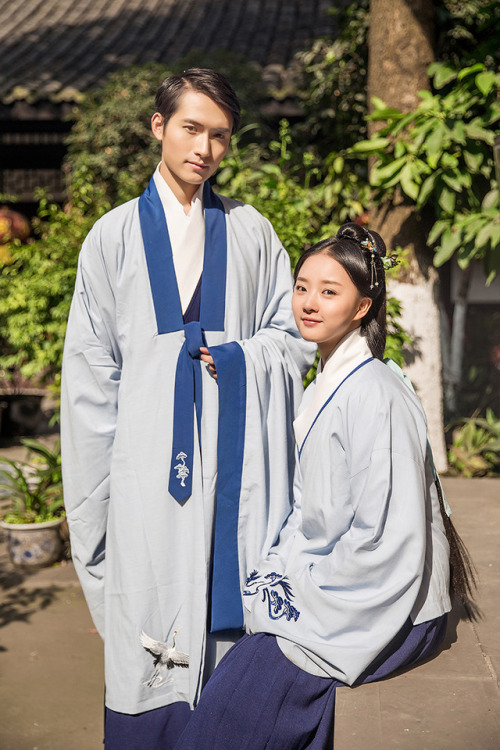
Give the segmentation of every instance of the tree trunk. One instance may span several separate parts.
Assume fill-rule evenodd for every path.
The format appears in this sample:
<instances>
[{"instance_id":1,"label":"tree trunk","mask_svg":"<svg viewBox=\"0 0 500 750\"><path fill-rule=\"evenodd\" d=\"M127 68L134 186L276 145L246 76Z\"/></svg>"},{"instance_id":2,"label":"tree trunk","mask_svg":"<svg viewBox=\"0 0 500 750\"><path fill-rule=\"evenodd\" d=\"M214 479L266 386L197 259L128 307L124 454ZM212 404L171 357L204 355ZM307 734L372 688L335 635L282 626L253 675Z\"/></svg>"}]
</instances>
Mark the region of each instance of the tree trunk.
<instances>
[{"instance_id":1,"label":"tree trunk","mask_svg":"<svg viewBox=\"0 0 500 750\"><path fill-rule=\"evenodd\" d=\"M368 88L369 97L378 96L390 106L394 106L404 111L411 111L418 103L418 90L429 89L427 68L434 60L433 40L434 32L434 3L430 0L371 0L370 5Z\"/></svg>"},{"instance_id":2,"label":"tree trunk","mask_svg":"<svg viewBox=\"0 0 500 750\"><path fill-rule=\"evenodd\" d=\"M410 251L410 266L401 273L397 281L390 284L390 292L403 303L402 324L415 341L412 350L406 353L406 372L414 384L423 404L427 417L429 434L437 470L444 471L447 467L443 422L442 365L440 343L439 276L432 264L432 253L427 249L426 236L430 227L424 216L416 212L414 206L399 193L391 203L386 203L373 209L370 214L370 225L381 234L389 248L403 247ZM370 7L368 97L377 96L389 106L409 111L415 108L419 100L417 91L430 88L426 70L433 60L434 4L431 0L371 0ZM381 125L373 123L369 125L371 134Z\"/></svg>"},{"instance_id":3,"label":"tree trunk","mask_svg":"<svg viewBox=\"0 0 500 750\"><path fill-rule=\"evenodd\" d=\"M445 393L445 403L450 416L457 416L457 397L462 378L463 360L466 320L468 304L468 295L472 273L472 266L470 265L465 269L459 271L459 283L453 313L450 341L449 376Z\"/></svg>"}]
</instances>

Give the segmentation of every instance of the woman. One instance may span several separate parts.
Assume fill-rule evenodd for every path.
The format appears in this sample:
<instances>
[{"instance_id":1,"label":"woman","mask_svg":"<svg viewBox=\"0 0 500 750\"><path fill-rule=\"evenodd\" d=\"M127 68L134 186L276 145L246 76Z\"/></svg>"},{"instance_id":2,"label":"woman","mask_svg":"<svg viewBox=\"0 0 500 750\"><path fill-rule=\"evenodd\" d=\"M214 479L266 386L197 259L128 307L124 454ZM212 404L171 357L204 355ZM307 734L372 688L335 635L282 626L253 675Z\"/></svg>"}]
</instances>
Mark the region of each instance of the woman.
<instances>
[{"instance_id":1,"label":"woman","mask_svg":"<svg viewBox=\"0 0 500 750\"><path fill-rule=\"evenodd\" d=\"M322 241L304 253L296 268L293 301L294 316L303 339L317 343L321 359L316 380L307 390L294 426L297 443L297 490L294 507L274 547L247 580L243 595L247 635L227 654L212 677L176 750L196 748L267 750L332 747L335 687L373 681L430 656L443 640L450 603L450 549L445 530L446 519L427 441L425 415L417 396L383 361L386 330L386 294L384 267L388 262L383 238L354 224L345 224L335 238Z\"/></svg>"}]
</instances>

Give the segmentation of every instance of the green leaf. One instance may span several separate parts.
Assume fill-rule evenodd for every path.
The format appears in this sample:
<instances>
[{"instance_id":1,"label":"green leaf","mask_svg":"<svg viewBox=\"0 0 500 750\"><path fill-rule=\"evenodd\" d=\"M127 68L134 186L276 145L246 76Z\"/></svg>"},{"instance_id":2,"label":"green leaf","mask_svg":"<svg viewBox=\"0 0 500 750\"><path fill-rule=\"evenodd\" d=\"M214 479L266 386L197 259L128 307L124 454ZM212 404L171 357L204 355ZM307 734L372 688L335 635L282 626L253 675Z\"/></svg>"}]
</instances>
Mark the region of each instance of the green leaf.
<instances>
[{"instance_id":1,"label":"green leaf","mask_svg":"<svg viewBox=\"0 0 500 750\"><path fill-rule=\"evenodd\" d=\"M441 176L443 181L450 187L452 191L459 193L463 191L464 185L461 173L459 172L451 173L448 171L443 171Z\"/></svg>"},{"instance_id":2,"label":"green leaf","mask_svg":"<svg viewBox=\"0 0 500 750\"><path fill-rule=\"evenodd\" d=\"M414 168L414 174L416 178L418 174L418 181L419 183L427 176L431 174L433 170L430 167L428 163L424 159L417 157L412 161Z\"/></svg>"},{"instance_id":3,"label":"green leaf","mask_svg":"<svg viewBox=\"0 0 500 750\"><path fill-rule=\"evenodd\" d=\"M405 116L399 109L395 108L387 107L383 107L375 111L366 117L367 120L376 120L383 119L381 120L399 119Z\"/></svg>"},{"instance_id":4,"label":"green leaf","mask_svg":"<svg viewBox=\"0 0 500 750\"><path fill-rule=\"evenodd\" d=\"M487 193L484 198L482 204L482 208L485 209L493 208L497 208L499 204L499 192L498 188L494 188Z\"/></svg>"},{"instance_id":5,"label":"green leaf","mask_svg":"<svg viewBox=\"0 0 500 750\"><path fill-rule=\"evenodd\" d=\"M418 198L419 188L418 184L414 181L415 172L411 163L407 163L401 171L400 180L401 187L406 195L416 202L417 198Z\"/></svg>"},{"instance_id":6,"label":"green leaf","mask_svg":"<svg viewBox=\"0 0 500 750\"><path fill-rule=\"evenodd\" d=\"M459 72L457 76L457 80L460 81L466 77L474 73L484 70L484 66L481 62L468 67L464 68Z\"/></svg>"},{"instance_id":7,"label":"green leaf","mask_svg":"<svg viewBox=\"0 0 500 750\"><path fill-rule=\"evenodd\" d=\"M495 84L496 77L494 72L490 71L487 71L480 73L476 76L475 81L476 85L484 96L488 95Z\"/></svg>"},{"instance_id":8,"label":"green leaf","mask_svg":"<svg viewBox=\"0 0 500 750\"><path fill-rule=\"evenodd\" d=\"M471 262L477 258L477 252L476 247L473 241L468 242L463 242L458 250L457 255L457 262L459 266L462 270L466 269L470 264Z\"/></svg>"},{"instance_id":9,"label":"green leaf","mask_svg":"<svg viewBox=\"0 0 500 750\"><path fill-rule=\"evenodd\" d=\"M442 63L440 62L434 62L429 65L427 69L427 73L429 77L433 76L440 67L441 67Z\"/></svg>"},{"instance_id":10,"label":"green leaf","mask_svg":"<svg viewBox=\"0 0 500 750\"><path fill-rule=\"evenodd\" d=\"M433 172L430 176L426 178L421 187L419 193L417 203L417 208L421 208L427 201L434 190L435 184L440 175L440 172Z\"/></svg>"},{"instance_id":11,"label":"green leaf","mask_svg":"<svg viewBox=\"0 0 500 750\"><path fill-rule=\"evenodd\" d=\"M465 124L465 131L467 136L472 139L476 140L480 140L485 142L492 147L494 144L494 133L481 127L480 123L479 118L477 118L470 122Z\"/></svg>"},{"instance_id":12,"label":"green leaf","mask_svg":"<svg viewBox=\"0 0 500 750\"><path fill-rule=\"evenodd\" d=\"M435 156L441 153L445 144L446 138L445 140L446 128L442 123L438 123L433 129L430 134L425 140L424 142L427 153L431 156Z\"/></svg>"},{"instance_id":13,"label":"green leaf","mask_svg":"<svg viewBox=\"0 0 500 750\"><path fill-rule=\"evenodd\" d=\"M429 167L433 170L437 169L440 160L442 155L442 152L438 152L434 155L428 155L427 162L428 160Z\"/></svg>"},{"instance_id":14,"label":"green leaf","mask_svg":"<svg viewBox=\"0 0 500 750\"><path fill-rule=\"evenodd\" d=\"M460 174L461 180L462 180L462 184L468 189L472 188L472 179L471 174L467 171L458 171L457 169L457 173Z\"/></svg>"},{"instance_id":15,"label":"green leaf","mask_svg":"<svg viewBox=\"0 0 500 750\"><path fill-rule=\"evenodd\" d=\"M401 157L407 153L407 151L405 145L402 140L398 140L395 145L394 150L394 155L395 159L397 159Z\"/></svg>"},{"instance_id":16,"label":"green leaf","mask_svg":"<svg viewBox=\"0 0 500 750\"><path fill-rule=\"evenodd\" d=\"M461 236L459 232L453 231L451 227L448 227L443 233L440 244L434 256L434 266L439 267L441 266L452 257L455 251L459 246L461 242Z\"/></svg>"},{"instance_id":17,"label":"green leaf","mask_svg":"<svg viewBox=\"0 0 500 750\"><path fill-rule=\"evenodd\" d=\"M464 233L464 239L468 242L474 239L479 231L484 225L485 221L483 215L471 214L463 219L460 223L463 229Z\"/></svg>"},{"instance_id":18,"label":"green leaf","mask_svg":"<svg viewBox=\"0 0 500 750\"><path fill-rule=\"evenodd\" d=\"M454 141L462 145L466 145L465 130L464 124L462 120L457 120L453 125L451 132L451 136Z\"/></svg>"},{"instance_id":19,"label":"green leaf","mask_svg":"<svg viewBox=\"0 0 500 750\"><path fill-rule=\"evenodd\" d=\"M225 185L232 177L234 173L233 169L230 166L222 168L217 175L217 183L220 185Z\"/></svg>"},{"instance_id":20,"label":"green leaf","mask_svg":"<svg viewBox=\"0 0 500 750\"><path fill-rule=\"evenodd\" d=\"M454 168L458 167L459 163L457 158L452 154L446 152L442 154L441 163L442 168L450 168L454 169Z\"/></svg>"},{"instance_id":21,"label":"green leaf","mask_svg":"<svg viewBox=\"0 0 500 750\"><path fill-rule=\"evenodd\" d=\"M476 173L478 172L483 162L484 158L484 153L477 148L473 150L469 147L468 149L463 151L463 156L467 167L471 172Z\"/></svg>"},{"instance_id":22,"label":"green leaf","mask_svg":"<svg viewBox=\"0 0 500 750\"><path fill-rule=\"evenodd\" d=\"M378 150L384 150L390 145L390 141L386 138L379 138L375 137L371 139L359 141L353 145L351 150L357 153L365 153L374 152Z\"/></svg>"},{"instance_id":23,"label":"green leaf","mask_svg":"<svg viewBox=\"0 0 500 750\"><path fill-rule=\"evenodd\" d=\"M446 187L443 187L438 196L438 201L439 205L443 210L446 213L451 215L454 211L456 200L456 193Z\"/></svg>"},{"instance_id":24,"label":"green leaf","mask_svg":"<svg viewBox=\"0 0 500 750\"><path fill-rule=\"evenodd\" d=\"M493 280L496 274L500 273L500 243L497 241L492 247L490 251L484 257L485 272L487 276L487 279Z\"/></svg>"},{"instance_id":25,"label":"green leaf","mask_svg":"<svg viewBox=\"0 0 500 750\"><path fill-rule=\"evenodd\" d=\"M337 156L334 161L333 164L333 169L336 174L341 174L344 168L344 160L342 156Z\"/></svg>"},{"instance_id":26,"label":"green leaf","mask_svg":"<svg viewBox=\"0 0 500 750\"><path fill-rule=\"evenodd\" d=\"M408 126L412 122L419 116L418 109L417 111L409 113L396 121L393 121L391 129L392 135L396 136Z\"/></svg>"},{"instance_id":27,"label":"green leaf","mask_svg":"<svg viewBox=\"0 0 500 750\"><path fill-rule=\"evenodd\" d=\"M384 181L383 185L380 189L384 192L388 192L394 187L400 184L400 172L396 172L394 176ZM375 187L377 186L372 186Z\"/></svg>"},{"instance_id":28,"label":"green leaf","mask_svg":"<svg viewBox=\"0 0 500 750\"><path fill-rule=\"evenodd\" d=\"M261 171L265 174L267 174L275 176L280 176L281 174L281 170L279 166L275 164L263 164L261 168Z\"/></svg>"},{"instance_id":29,"label":"green leaf","mask_svg":"<svg viewBox=\"0 0 500 750\"><path fill-rule=\"evenodd\" d=\"M433 84L435 88L440 89L444 87L448 83L457 78L457 71L443 63L433 63L428 69L429 76L433 77Z\"/></svg>"},{"instance_id":30,"label":"green leaf","mask_svg":"<svg viewBox=\"0 0 500 750\"><path fill-rule=\"evenodd\" d=\"M375 96L371 97L371 103L375 111L376 110L381 110L386 108L386 103L381 99L378 97Z\"/></svg>"},{"instance_id":31,"label":"green leaf","mask_svg":"<svg viewBox=\"0 0 500 750\"><path fill-rule=\"evenodd\" d=\"M427 117L436 117L436 113L432 111L437 107L441 110L440 100L439 96L433 96L428 99L424 99L420 102L418 106L417 113L421 116L423 115Z\"/></svg>"},{"instance_id":32,"label":"green leaf","mask_svg":"<svg viewBox=\"0 0 500 750\"><path fill-rule=\"evenodd\" d=\"M500 244L500 225L498 224L489 223L478 232L476 239L476 246L478 249L487 247L488 243L490 243L492 249L496 247Z\"/></svg>"},{"instance_id":33,"label":"green leaf","mask_svg":"<svg viewBox=\"0 0 500 750\"><path fill-rule=\"evenodd\" d=\"M405 156L400 158L396 159L381 167L375 166L371 172L370 181L374 186L380 186L384 181L393 176L403 167L407 160Z\"/></svg>"},{"instance_id":34,"label":"green leaf","mask_svg":"<svg viewBox=\"0 0 500 750\"><path fill-rule=\"evenodd\" d=\"M430 118L422 122L417 123L412 133L412 138L416 148L418 150L421 146L430 131L433 131L436 126L435 118Z\"/></svg>"}]
</instances>

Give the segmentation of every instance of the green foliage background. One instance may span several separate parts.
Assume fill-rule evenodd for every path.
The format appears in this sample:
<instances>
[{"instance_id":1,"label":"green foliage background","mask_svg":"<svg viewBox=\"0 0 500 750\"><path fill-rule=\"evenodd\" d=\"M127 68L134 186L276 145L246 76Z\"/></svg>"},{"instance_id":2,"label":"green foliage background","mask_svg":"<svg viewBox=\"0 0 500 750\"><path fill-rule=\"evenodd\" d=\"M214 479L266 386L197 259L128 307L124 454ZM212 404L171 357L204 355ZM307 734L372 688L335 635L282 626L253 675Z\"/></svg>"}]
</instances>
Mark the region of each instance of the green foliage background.
<instances>
[{"instance_id":1,"label":"green foliage background","mask_svg":"<svg viewBox=\"0 0 500 750\"><path fill-rule=\"evenodd\" d=\"M244 107L243 126L217 177L217 188L224 193L250 203L270 219L294 262L307 245L335 232L339 225L350 219L362 220L371 195L366 162L352 146L366 137L366 92L368 0L351 3L339 13L339 33L335 40L320 40L297 57L297 79L295 93L302 102L305 118L295 124L270 122L260 115L260 105L266 95L260 73L245 61L220 52L205 56L203 64L223 70L234 84ZM74 123L68 142L68 202L62 208L43 196L32 242L12 246L13 263L0 267L0 382L15 378L58 384L65 329L81 243L95 220L111 207L141 194L159 158L158 144L151 135L149 126L155 90L163 77L198 62L186 57L170 68L154 65L120 71L111 76L106 86L88 94L73 115ZM439 22L438 52L446 62L434 70L436 89L432 99L436 120L444 124L439 133L450 128L451 109L465 86L482 74L483 92L499 57L491 38L498 29L498 6L486 0L473 0L464 3L447 0L437 7ZM455 151L463 146L459 138L449 137L436 163L441 175L434 178L412 139L411 129L391 131L401 125L401 117L384 112L389 128L384 136L391 161L406 156L399 173L400 183L411 200L435 204L447 214L436 218L449 222L434 239L452 234L458 204L446 203L446 191L438 200L437 189L453 172L452 180L461 180L469 200L476 190L470 168L465 169ZM406 338L399 325L398 301L390 300L388 353L402 365L401 350ZM489 212L494 202L487 187L491 177L491 163L483 159L477 170L481 196L466 209ZM477 62L485 66L473 79L456 72L439 86L436 80L446 69ZM377 189L393 187L380 171L393 168L381 149ZM413 122L414 129L432 112L425 99ZM430 132L417 146L424 149L433 145ZM495 121L484 118L477 126L485 131ZM486 95L491 98L492 84Z\"/></svg>"},{"instance_id":2,"label":"green foliage background","mask_svg":"<svg viewBox=\"0 0 500 750\"><path fill-rule=\"evenodd\" d=\"M397 188L421 211L426 207L430 208L435 220L428 237L429 245L434 247L434 265L441 266L455 255L460 266L465 269L473 260L482 260L489 282L500 269L500 221L498 186L496 182L493 147L500 117L500 104L497 97L500 81L500 74L489 70L480 62L457 71L445 63L434 63L429 70L434 86L434 92L421 91L419 104L413 112L405 114L394 108L387 108L382 100L373 99L375 109L368 119L386 123L371 139L360 141L353 146L353 153L376 158L369 178L377 200L391 198Z\"/></svg>"},{"instance_id":3,"label":"green foliage background","mask_svg":"<svg viewBox=\"0 0 500 750\"><path fill-rule=\"evenodd\" d=\"M77 261L81 243L96 219L108 209L109 205L102 197L97 201L91 183L79 181L73 187L78 195L71 204L63 208L41 197L39 215L34 224L35 240L27 244L14 243L11 249L13 262L0 267L0 385L20 386L26 381L33 384L53 383L58 391L66 324L75 282Z\"/></svg>"}]
</instances>

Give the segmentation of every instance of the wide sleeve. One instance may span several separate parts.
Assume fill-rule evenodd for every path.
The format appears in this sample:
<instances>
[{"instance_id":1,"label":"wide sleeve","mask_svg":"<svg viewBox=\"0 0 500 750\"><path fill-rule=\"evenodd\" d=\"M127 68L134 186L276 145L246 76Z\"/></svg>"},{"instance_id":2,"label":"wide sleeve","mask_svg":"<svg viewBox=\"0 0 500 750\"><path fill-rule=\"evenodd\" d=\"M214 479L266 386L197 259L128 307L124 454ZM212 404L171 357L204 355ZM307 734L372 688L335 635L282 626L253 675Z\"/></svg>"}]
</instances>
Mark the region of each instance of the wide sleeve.
<instances>
[{"instance_id":1,"label":"wide sleeve","mask_svg":"<svg viewBox=\"0 0 500 750\"><path fill-rule=\"evenodd\" d=\"M292 424L303 390L302 379L314 360L315 348L301 339L294 321L291 308L292 280L289 258L268 222L260 219L260 252L254 309L248 311L254 317L253 336L210 348L217 369L219 389L219 419L217 504L213 583L213 591L220 591L220 598L239 607L239 624L242 624L241 591L248 574L261 556L273 545L292 506L295 443ZM224 620L224 627L229 627L233 620Z\"/></svg>"},{"instance_id":2,"label":"wide sleeve","mask_svg":"<svg viewBox=\"0 0 500 750\"><path fill-rule=\"evenodd\" d=\"M426 520L425 423L422 416L402 399L397 403L377 402L376 393L371 392L355 409L348 409L350 428L340 419L329 433L329 442L317 431L317 443L310 444L308 457L303 455L304 487L301 524L291 549L285 533L286 555L273 554L262 564L244 599L246 625L250 632L270 632L276 634L283 652L302 668L352 684L391 641L411 615L423 581L426 545Z\"/></svg>"},{"instance_id":3,"label":"wide sleeve","mask_svg":"<svg viewBox=\"0 0 500 750\"><path fill-rule=\"evenodd\" d=\"M248 532L244 541L246 551L245 570L253 568L257 561L276 541L284 522L292 507L296 447L293 424L303 393L303 377L313 364L316 347L298 338L291 310L291 293L287 292L276 306L276 316L251 339L241 343L245 358L247 392L246 435L242 491L247 503L242 505L242 517L248 511ZM290 284L283 268L283 280ZM262 501L257 505L254 499L259 496Z\"/></svg>"},{"instance_id":4,"label":"wide sleeve","mask_svg":"<svg viewBox=\"0 0 500 750\"><path fill-rule=\"evenodd\" d=\"M104 581L106 530L110 489L110 468L116 425L118 394L121 366L115 323L115 300L109 271L102 256L99 235L94 227L84 244L80 256L74 294L69 317L63 359L61 405L61 434L64 499L70 532L73 560L94 622L99 632L104 634Z\"/></svg>"},{"instance_id":5,"label":"wide sleeve","mask_svg":"<svg viewBox=\"0 0 500 750\"><path fill-rule=\"evenodd\" d=\"M233 381L237 376L237 367L243 368L243 378L245 385L245 406L244 444L239 511L239 540L241 585L247 574L264 552L273 545L292 506L295 441L292 424L303 393L303 378L314 362L316 346L304 341L300 336L293 317L291 306L293 283L289 257L268 221L262 224L262 249L260 260L256 310L251 313L255 315L254 335L236 342L243 352L244 358L234 356L223 369L219 369L224 350L230 351L231 344L210 348L217 368L220 398L228 377Z\"/></svg>"}]
</instances>

